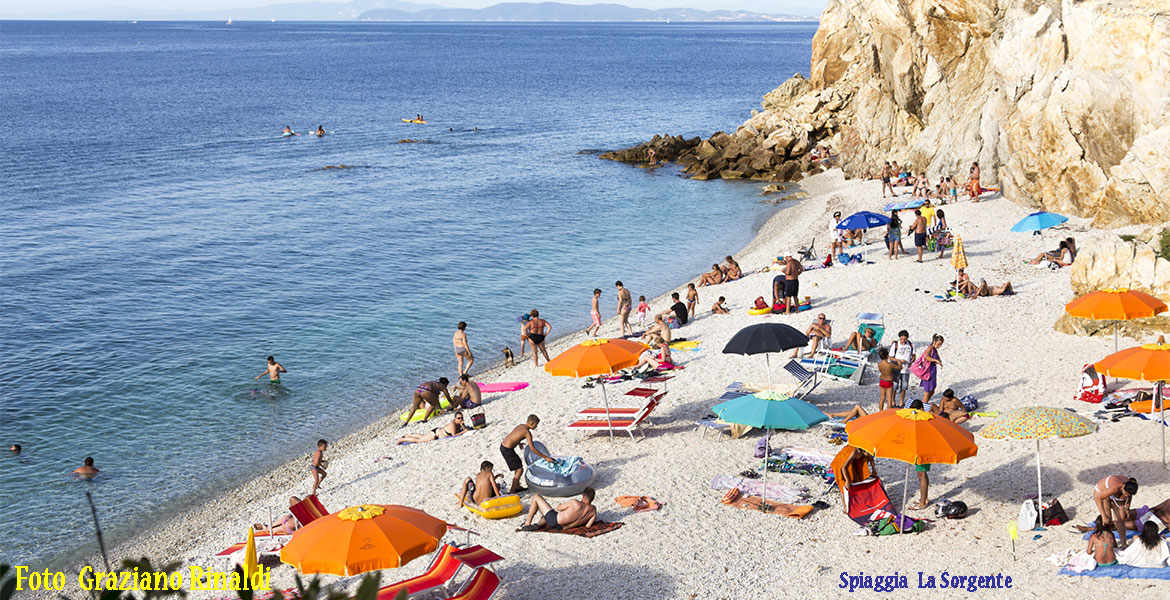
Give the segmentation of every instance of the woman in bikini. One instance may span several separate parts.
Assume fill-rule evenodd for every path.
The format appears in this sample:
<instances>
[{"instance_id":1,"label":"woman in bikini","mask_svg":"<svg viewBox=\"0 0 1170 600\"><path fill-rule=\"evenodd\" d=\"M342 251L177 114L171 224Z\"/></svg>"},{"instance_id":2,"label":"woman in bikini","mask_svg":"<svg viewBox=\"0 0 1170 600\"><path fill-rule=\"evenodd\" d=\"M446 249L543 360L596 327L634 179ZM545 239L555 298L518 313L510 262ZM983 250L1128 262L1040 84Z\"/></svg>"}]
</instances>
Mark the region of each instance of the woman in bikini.
<instances>
[{"instance_id":1,"label":"woman in bikini","mask_svg":"<svg viewBox=\"0 0 1170 600\"><path fill-rule=\"evenodd\" d=\"M1104 522L1099 516L1095 522L1095 528L1089 539L1086 552L1093 556L1099 566L1109 566L1117 564L1115 553L1115 547L1116 541L1112 530L1112 526Z\"/></svg>"},{"instance_id":2,"label":"woman in bikini","mask_svg":"<svg viewBox=\"0 0 1170 600\"><path fill-rule=\"evenodd\" d=\"M469 371L474 361L474 357L469 347L466 332L467 323L462 321L457 324L457 330L453 336L453 341L454 353L458 363L458 371L461 376ZM463 364L466 359L466 366Z\"/></svg>"},{"instance_id":3,"label":"woman in bikini","mask_svg":"<svg viewBox=\"0 0 1170 600\"><path fill-rule=\"evenodd\" d=\"M468 430L464 425L464 419L462 411L457 411L454 416L452 422L443 427L433 429L429 432L408 434L404 436L397 441L398 444L409 443L420 443L432 441L442 438L453 437L463 433Z\"/></svg>"},{"instance_id":4,"label":"woman in bikini","mask_svg":"<svg viewBox=\"0 0 1170 600\"><path fill-rule=\"evenodd\" d=\"M1120 548L1126 547L1126 531L1127 527L1126 516L1130 509L1130 504L1132 497L1138 491L1138 484L1135 478L1127 478L1121 475L1110 475L1100 480L1094 487L1093 498L1104 524L1112 527L1116 524L1120 524L1121 536Z\"/></svg>"}]
</instances>

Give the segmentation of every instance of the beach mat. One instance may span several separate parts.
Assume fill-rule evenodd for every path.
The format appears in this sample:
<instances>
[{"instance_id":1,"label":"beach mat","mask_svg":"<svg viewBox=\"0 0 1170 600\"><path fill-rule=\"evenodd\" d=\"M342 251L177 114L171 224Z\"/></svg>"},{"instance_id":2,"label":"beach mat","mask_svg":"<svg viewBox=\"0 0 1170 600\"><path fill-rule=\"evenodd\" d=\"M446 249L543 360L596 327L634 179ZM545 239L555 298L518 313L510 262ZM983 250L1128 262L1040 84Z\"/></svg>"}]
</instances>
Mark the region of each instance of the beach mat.
<instances>
[{"instance_id":1,"label":"beach mat","mask_svg":"<svg viewBox=\"0 0 1170 600\"><path fill-rule=\"evenodd\" d=\"M574 535L587 538L592 538L617 530L623 526L624 522L610 522L596 521L592 526L586 527L584 526L566 529L561 529L551 530L543 527L532 532L543 532ZM518 527L517 532L522 531Z\"/></svg>"},{"instance_id":2,"label":"beach mat","mask_svg":"<svg viewBox=\"0 0 1170 600\"><path fill-rule=\"evenodd\" d=\"M740 498L730 505L736 508L756 511L779 515L797 519L801 519L811 513L814 507L809 505L794 505L781 503L770 500L766 501L767 511L761 511L761 505L766 502L761 498L754 496L745 496Z\"/></svg>"},{"instance_id":3,"label":"beach mat","mask_svg":"<svg viewBox=\"0 0 1170 600\"><path fill-rule=\"evenodd\" d=\"M1125 565L1114 565L1110 566L1099 566L1092 571L1080 572L1071 571L1067 566L1061 568L1058 574L1073 576L1084 576L1100 578L1131 579L1151 579L1170 580L1170 567L1154 568L1144 568Z\"/></svg>"}]
</instances>

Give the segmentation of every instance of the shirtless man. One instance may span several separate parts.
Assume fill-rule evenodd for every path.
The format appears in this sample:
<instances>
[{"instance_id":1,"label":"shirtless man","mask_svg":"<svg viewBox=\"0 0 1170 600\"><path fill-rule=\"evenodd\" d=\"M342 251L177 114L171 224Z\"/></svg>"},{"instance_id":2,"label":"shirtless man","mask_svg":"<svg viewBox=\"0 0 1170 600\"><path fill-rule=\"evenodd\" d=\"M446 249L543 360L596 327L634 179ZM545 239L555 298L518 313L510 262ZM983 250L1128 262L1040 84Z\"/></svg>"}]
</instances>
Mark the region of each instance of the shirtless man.
<instances>
[{"instance_id":1,"label":"shirtless man","mask_svg":"<svg viewBox=\"0 0 1170 600\"><path fill-rule=\"evenodd\" d=\"M594 337L598 335L601 325L601 319L599 302L602 290L594 288L591 303L591 312L592 324L585 329L585 333Z\"/></svg>"},{"instance_id":2,"label":"shirtless man","mask_svg":"<svg viewBox=\"0 0 1170 600\"><path fill-rule=\"evenodd\" d=\"M731 255L724 257L728 267L724 270L726 277L725 281L732 281L740 279L743 275L741 268Z\"/></svg>"},{"instance_id":3,"label":"shirtless man","mask_svg":"<svg viewBox=\"0 0 1170 600\"><path fill-rule=\"evenodd\" d=\"M980 168L978 162L973 162L970 171L970 175L968 183L968 187L970 198L973 202L978 202L981 191L980 182Z\"/></svg>"},{"instance_id":4,"label":"shirtless man","mask_svg":"<svg viewBox=\"0 0 1170 600\"><path fill-rule=\"evenodd\" d=\"M969 420L970 416L960 400L955 397L955 392L951 389L945 389L938 403L936 403L932 412L940 416L947 418L956 424L960 424Z\"/></svg>"},{"instance_id":5,"label":"shirtless man","mask_svg":"<svg viewBox=\"0 0 1170 600\"><path fill-rule=\"evenodd\" d=\"M534 495L522 531L534 531L544 527L551 530L570 529L583 526L588 527L593 525L597 517L596 508L592 503L596 494L592 487L587 487L582 491L581 500L572 499L560 504L554 508L545 498L538 494ZM534 521L539 510L540 516Z\"/></svg>"},{"instance_id":6,"label":"shirtless man","mask_svg":"<svg viewBox=\"0 0 1170 600\"><path fill-rule=\"evenodd\" d=\"M818 315L814 321L805 332L812 343L808 356L814 356L821 341L831 338L831 325L826 319L823 313ZM793 350L792 358L796 358L799 348Z\"/></svg>"},{"instance_id":7,"label":"shirtless man","mask_svg":"<svg viewBox=\"0 0 1170 600\"><path fill-rule=\"evenodd\" d=\"M656 342L669 345L671 338L671 331L663 316L660 314L655 316L655 322L649 326L639 340L647 343Z\"/></svg>"},{"instance_id":8,"label":"shirtless man","mask_svg":"<svg viewBox=\"0 0 1170 600\"><path fill-rule=\"evenodd\" d=\"M885 198L887 188L889 191L891 196L896 196L892 186L892 178L896 175L888 160L881 169L880 174L882 185L882 197Z\"/></svg>"},{"instance_id":9,"label":"shirtless man","mask_svg":"<svg viewBox=\"0 0 1170 600\"><path fill-rule=\"evenodd\" d=\"M446 398L449 405L454 404L448 389L449 380L441 376L437 381L431 381L420 384L416 389L413 396L412 404L407 414L411 415L422 406L424 402L429 406L421 422L425 422L435 413L442 411L439 396L440 392ZM405 427L411 422L408 417L401 427Z\"/></svg>"},{"instance_id":10,"label":"shirtless man","mask_svg":"<svg viewBox=\"0 0 1170 600\"><path fill-rule=\"evenodd\" d=\"M463 483L458 505L463 506L465 500L470 499L472 503L479 504L486 500L500 495L499 487L495 480L493 471L494 465L489 461L482 461L479 472L473 477L466 477Z\"/></svg>"},{"instance_id":11,"label":"shirtless man","mask_svg":"<svg viewBox=\"0 0 1170 600\"><path fill-rule=\"evenodd\" d=\"M455 405L469 409L482 405L482 393L478 384L470 380L469 375L464 374L460 376L459 381L456 387Z\"/></svg>"},{"instance_id":12,"label":"shirtless man","mask_svg":"<svg viewBox=\"0 0 1170 600\"><path fill-rule=\"evenodd\" d=\"M618 300L617 313L620 323L622 336L633 335L634 331L632 325L629 321L629 316L633 307L631 297L629 290L624 287L623 283L619 280L614 283L618 293Z\"/></svg>"},{"instance_id":13,"label":"shirtless man","mask_svg":"<svg viewBox=\"0 0 1170 600\"><path fill-rule=\"evenodd\" d=\"M723 282L725 277L724 270L717 264L713 264L711 272L705 272L700 276L698 285L701 286L715 285Z\"/></svg>"},{"instance_id":14,"label":"shirtless man","mask_svg":"<svg viewBox=\"0 0 1170 600\"><path fill-rule=\"evenodd\" d=\"M917 249L918 257L916 262L922 263L923 251L926 244L928 221L923 215L921 210L916 209L914 213L916 217L914 221L907 232L907 236L913 234L914 238L914 242Z\"/></svg>"},{"instance_id":15,"label":"shirtless man","mask_svg":"<svg viewBox=\"0 0 1170 600\"><path fill-rule=\"evenodd\" d=\"M91 479L99 473L99 469L94 466L94 459L91 457L85 457L83 466L80 466L71 473L81 479Z\"/></svg>"},{"instance_id":16,"label":"shirtless man","mask_svg":"<svg viewBox=\"0 0 1170 600\"><path fill-rule=\"evenodd\" d=\"M799 301L798 297L799 289L799 277L803 270L802 266L793 256L787 256L784 272L785 279L784 282L784 293L786 309L785 315L790 314L793 310L798 308Z\"/></svg>"},{"instance_id":17,"label":"shirtless man","mask_svg":"<svg viewBox=\"0 0 1170 600\"><path fill-rule=\"evenodd\" d=\"M507 467L513 474L513 480L508 492L515 494L528 490L520 485L524 463L516 451L516 446L522 442L526 442L533 453L550 462L556 463L556 460L540 452L534 447L531 432L536 429L540 421L536 415L530 414L527 418L525 423L517 426L506 436L500 446L500 451Z\"/></svg>"},{"instance_id":18,"label":"shirtless man","mask_svg":"<svg viewBox=\"0 0 1170 600\"><path fill-rule=\"evenodd\" d=\"M1125 548L1127 544L1127 526L1125 516L1126 512L1130 510L1130 504L1132 497L1138 491L1138 484L1135 478L1127 478L1121 475L1111 475L1102 479L1094 486L1093 499L1103 520L1106 525L1113 524L1117 525L1120 532L1120 547Z\"/></svg>"},{"instance_id":19,"label":"shirtless man","mask_svg":"<svg viewBox=\"0 0 1170 600\"><path fill-rule=\"evenodd\" d=\"M533 309L530 313L530 318L526 326L527 337L533 348L533 353L534 365L539 366L539 355L543 353L546 363L549 359L545 344L545 340L548 334L551 329L551 325L545 320L539 317L539 310Z\"/></svg>"},{"instance_id":20,"label":"shirtless man","mask_svg":"<svg viewBox=\"0 0 1170 600\"><path fill-rule=\"evenodd\" d=\"M469 347L466 332L467 323L462 321L457 324L457 330L453 336L453 344L455 356L458 362L458 371L460 375L468 373L474 361L474 357ZM468 360L466 366L464 366L464 359Z\"/></svg>"},{"instance_id":21,"label":"shirtless man","mask_svg":"<svg viewBox=\"0 0 1170 600\"><path fill-rule=\"evenodd\" d=\"M878 352L880 360L878 364L879 372L879 411L895 407L895 401L894 382L900 371L899 366L890 360L889 350L886 348L880 348Z\"/></svg>"},{"instance_id":22,"label":"shirtless man","mask_svg":"<svg viewBox=\"0 0 1170 600\"><path fill-rule=\"evenodd\" d=\"M280 363L276 362L274 356L268 356L267 361L266 370L253 379L258 380L263 376L268 375L270 379L270 383L279 384L280 382L280 373L286 373L287 371Z\"/></svg>"}]
</instances>

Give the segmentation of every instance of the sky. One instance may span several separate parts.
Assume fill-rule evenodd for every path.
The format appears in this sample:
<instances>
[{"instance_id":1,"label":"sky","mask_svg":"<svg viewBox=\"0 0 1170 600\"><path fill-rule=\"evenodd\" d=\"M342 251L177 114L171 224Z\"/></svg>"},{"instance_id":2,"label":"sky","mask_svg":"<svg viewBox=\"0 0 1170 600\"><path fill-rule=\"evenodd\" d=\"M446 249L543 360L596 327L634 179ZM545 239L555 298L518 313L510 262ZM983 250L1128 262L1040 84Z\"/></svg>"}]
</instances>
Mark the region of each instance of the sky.
<instances>
[{"instance_id":1,"label":"sky","mask_svg":"<svg viewBox=\"0 0 1170 600\"><path fill-rule=\"evenodd\" d=\"M207 11L235 8L254 7L287 3L297 3L302 0L171 0L164 2L157 0L35 0L0 0L0 15L16 15L32 13L43 14L61 13L78 10L114 7L169 9ZM689 7L707 10L727 9L746 10L763 13L818 16L828 0L554 0L559 2L573 4L588 4L610 2L635 7L655 9L660 8ZM412 0L420 4L433 4L448 7L478 8L488 6L505 0ZM320 1L343 3L335 0ZM528 0L506 0L513 1L532 1Z\"/></svg>"}]
</instances>

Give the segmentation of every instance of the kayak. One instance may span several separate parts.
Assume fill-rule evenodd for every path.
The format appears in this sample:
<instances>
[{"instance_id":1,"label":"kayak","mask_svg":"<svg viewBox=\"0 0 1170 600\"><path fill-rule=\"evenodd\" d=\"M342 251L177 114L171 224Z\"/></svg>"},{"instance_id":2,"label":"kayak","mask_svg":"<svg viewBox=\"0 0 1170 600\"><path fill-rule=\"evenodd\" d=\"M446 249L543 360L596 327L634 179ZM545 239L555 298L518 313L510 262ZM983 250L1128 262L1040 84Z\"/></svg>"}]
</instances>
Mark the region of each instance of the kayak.
<instances>
[{"instance_id":1,"label":"kayak","mask_svg":"<svg viewBox=\"0 0 1170 600\"><path fill-rule=\"evenodd\" d=\"M424 120L412 119L402 118L401 120L406 123L422 124L426 124L429 122Z\"/></svg>"}]
</instances>

